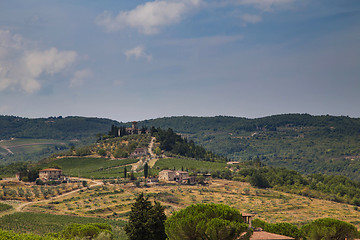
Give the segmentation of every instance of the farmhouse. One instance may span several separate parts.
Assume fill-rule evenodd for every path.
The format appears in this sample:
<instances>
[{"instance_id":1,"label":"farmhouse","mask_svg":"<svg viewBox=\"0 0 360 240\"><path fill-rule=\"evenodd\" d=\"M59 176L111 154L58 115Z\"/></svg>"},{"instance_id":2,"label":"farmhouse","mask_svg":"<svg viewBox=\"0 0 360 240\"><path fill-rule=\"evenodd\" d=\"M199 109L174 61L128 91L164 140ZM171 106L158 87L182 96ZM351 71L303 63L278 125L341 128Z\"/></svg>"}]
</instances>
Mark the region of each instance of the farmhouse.
<instances>
[{"instance_id":1,"label":"farmhouse","mask_svg":"<svg viewBox=\"0 0 360 240\"><path fill-rule=\"evenodd\" d=\"M175 181L176 172L171 170L162 170L164 171L160 171L159 174L159 180L170 181Z\"/></svg>"},{"instance_id":2,"label":"farmhouse","mask_svg":"<svg viewBox=\"0 0 360 240\"><path fill-rule=\"evenodd\" d=\"M62 171L61 169L49 168L48 169L44 169L39 171L39 178L44 181L54 180L58 180L62 178Z\"/></svg>"},{"instance_id":3,"label":"farmhouse","mask_svg":"<svg viewBox=\"0 0 360 240\"><path fill-rule=\"evenodd\" d=\"M196 177L194 176L189 177L189 173L185 171L178 171L168 170L164 170L159 172L159 180L170 181L175 181L181 183L187 184L191 184L195 183L195 181Z\"/></svg>"}]
</instances>

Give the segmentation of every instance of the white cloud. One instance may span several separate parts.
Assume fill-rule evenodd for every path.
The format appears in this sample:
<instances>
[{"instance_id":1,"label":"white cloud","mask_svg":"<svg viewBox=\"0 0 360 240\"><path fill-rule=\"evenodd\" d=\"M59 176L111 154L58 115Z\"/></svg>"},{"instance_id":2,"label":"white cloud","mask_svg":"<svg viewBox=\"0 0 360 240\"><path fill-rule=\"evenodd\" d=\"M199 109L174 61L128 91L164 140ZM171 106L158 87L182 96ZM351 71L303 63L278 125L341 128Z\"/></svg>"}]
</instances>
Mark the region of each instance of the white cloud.
<instances>
[{"instance_id":1,"label":"white cloud","mask_svg":"<svg viewBox=\"0 0 360 240\"><path fill-rule=\"evenodd\" d=\"M70 82L70 86L73 87L75 87L82 86L87 78L91 78L93 75L93 73L91 69L87 68L88 69L79 70L75 72L73 77Z\"/></svg>"},{"instance_id":2,"label":"white cloud","mask_svg":"<svg viewBox=\"0 0 360 240\"><path fill-rule=\"evenodd\" d=\"M117 31L122 29L125 27L130 27L138 29L141 32L148 35L158 33L160 28L180 22L187 13L201 4L203 0L172 0L168 1L160 0L146 3L138 6L134 9L130 11L122 11L115 17L109 12L105 12L96 18L96 24L103 26L108 31Z\"/></svg>"},{"instance_id":3,"label":"white cloud","mask_svg":"<svg viewBox=\"0 0 360 240\"><path fill-rule=\"evenodd\" d=\"M30 72L31 76L38 77L43 73L54 74L59 72L64 69L70 64L75 61L77 56L76 52L72 51L65 51L59 52L56 48L52 48L45 51L36 51L26 52L23 59L27 69Z\"/></svg>"},{"instance_id":4,"label":"white cloud","mask_svg":"<svg viewBox=\"0 0 360 240\"><path fill-rule=\"evenodd\" d=\"M127 59L129 59L133 57L136 59L143 58L148 59L146 60L151 61L152 59L152 55L145 53L144 48L143 46L138 46L134 48L126 51L125 52L124 54L126 55Z\"/></svg>"},{"instance_id":5,"label":"white cloud","mask_svg":"<svg viewBox=\"0 0 360 240\"><path fill-rule=\"evenodd\" d=\"M243 14L241 17L243 21L247 22L245 23L250 23L254 24L262 21L262 17L258 15L248 14Z\"/></svg>"},{"instance_id":6,"label":"white cloud","mask_svg":"<svg viewBox=\"0 0 360 240\"><path fill-rule=\"evenodd\" d=\"M60 51L56 48L52 48L42 51L30 49L25 44L26 40L19 35L13 34L9 31L0 30L0 92L7 89L12 90L21 90L29 93L33 93L39 90L42 86L40 78L47 75L51 75L59 73L65 70L74 63L77 57L77 53L74 51Z\"/></svg>"}]
</instances>

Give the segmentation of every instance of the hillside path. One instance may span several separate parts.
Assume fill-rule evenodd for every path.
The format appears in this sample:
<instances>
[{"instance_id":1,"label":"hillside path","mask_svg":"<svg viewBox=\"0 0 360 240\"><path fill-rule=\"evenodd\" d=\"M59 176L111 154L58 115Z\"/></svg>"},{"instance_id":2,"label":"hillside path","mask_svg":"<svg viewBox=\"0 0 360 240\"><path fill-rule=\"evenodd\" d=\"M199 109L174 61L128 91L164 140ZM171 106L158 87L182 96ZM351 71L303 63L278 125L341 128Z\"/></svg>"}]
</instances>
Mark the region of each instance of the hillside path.
<instances>
[{"instance_id":1,"label":"hillside path","mask_svg":"<svg viewBox=\"0 0 360 240\"><path fill-rule=\"evenodd\" d=\"M136 171L141 165L145 165L147 162L150 167L154 167L153 166L157 160L156 156L153 151L153 146L156 140L156 138L154 137L152 137L148 147L148 153L151 155L147 157L145 161L142 161L141 159L137 162L133 164L132 165L132 171L136 172Z\"/></svg>"}]
</instances>

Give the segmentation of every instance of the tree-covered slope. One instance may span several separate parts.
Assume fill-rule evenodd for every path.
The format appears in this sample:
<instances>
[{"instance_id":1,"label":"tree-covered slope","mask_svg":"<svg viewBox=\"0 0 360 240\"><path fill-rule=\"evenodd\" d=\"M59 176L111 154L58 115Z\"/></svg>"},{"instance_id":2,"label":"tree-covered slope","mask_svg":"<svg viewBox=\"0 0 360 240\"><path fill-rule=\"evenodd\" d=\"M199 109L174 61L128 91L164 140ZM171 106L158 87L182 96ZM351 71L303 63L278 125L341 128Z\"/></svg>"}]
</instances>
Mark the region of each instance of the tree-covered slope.
<instances>
[{"instance_id":1,"label":"tree-covered slope","mask_svg":"<svg viewBox=\"0 0 360 240\"><path fill-rule=\"evenodd\" d=\"M320 173L341 174L360 181L360 119L356 118L329 116L313 116L306 114L284 114L255 119L219 116L215 117L174 117L149 120L138 123L142 125L160 127L165 129L169 127L193 140L197 143L216 153L221 154L235 160L250 160L257 156L264 162L270 165L287 167L305 173Z\"/></svg>"},{"instance_id":2,"label":"tree-covered slope","mask_svg":"<svg viewBox=\"0 0 360 240\"><path fill-rule=\"evenodd\" d=\"M82 139L90 137L94 137L97 133L102 133L108 131L112 124L119 124L118 122L113 120L100 118L74 117L68 117L64 118L60 117L40 118L33 119L10 116L0 116L0 139L18 138L47 139L63 139L67 140L76 139Z\"/></svg>"},{"instance_id":3,"label":"tree-covered slope","mask_svg":"<svg viewBox=\"0 0 360 240\"><path fill-rule=\"evenodd\" d=\"M30 119L11 116L0 116L0 165L3 165L15 162L24 161L37 161L59 151L67 149L74 145L83 145L93 143L96 139L96 134L106 132L114 124L119 124L118 122L107 119L79 117L57 117Z\"/></svg>"}]
</instances>

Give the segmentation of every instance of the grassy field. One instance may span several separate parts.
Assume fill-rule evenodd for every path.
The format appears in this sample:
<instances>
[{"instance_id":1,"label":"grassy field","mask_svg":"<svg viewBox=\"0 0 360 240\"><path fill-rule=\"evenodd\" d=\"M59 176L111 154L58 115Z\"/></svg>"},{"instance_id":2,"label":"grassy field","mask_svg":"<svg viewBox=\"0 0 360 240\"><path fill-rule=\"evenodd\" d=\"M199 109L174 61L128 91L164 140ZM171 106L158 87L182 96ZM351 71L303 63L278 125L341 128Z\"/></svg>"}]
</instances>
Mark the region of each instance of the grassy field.
<instances>
[{"instance_id":1,"label":"grassy field","mask_svg":"<svg viewBox=\"0 0 360 240\"><path fill-rule=\"evenodd\" d=\"M95 217L100 217L118 220L126 220L132 204L139 193L144 192L152 200L156 200L165 206L168 215L187 206L197 203L222 203L233 207L244 213L253 213L256 217L271 223L288 222L296 224L300 226L316 218L331 217L351 223L360 229L360 211L355 207L351 205L337 203L323 200L313 199L301 196L279 192L268 189L259 189L253 188L250 184L241 182L221 180L211 180L207 186L195 185L196 186L166 184L161 186L156 186L136 188L133 183L123 184L107 184L103 186L89 189L69 198L44 204L40 203L29 207L27 211L60 214L75 214L79 216Z\"/></svg>"},{"instance_id":2,"label":"grassy field","mask_svg":"<svg viewBox=\"0 0 360 240\"><path fill-rule=\"evenodd\" d=\"M75 157L69 158L61 158L51 162L50 165L54 164L59 165L62 169L64 174L68 176L91 178L101 179L99 178L112 178L123 177L124 165L135 163L138 160L134 159L128 159L114 160L106 158L97 158ZM127 171L130 172L131 166L127 166ZM41 167L47 167L45 164Z\"/></svg>"},{"instance_id":3,"label":"grassy field","mask_svg":"<svg viewBox=\"0 0 360 240\"><path fill-rule=\"evenodd\" d=\"M61 231L64 227L73 223L85 224L92 223L107 223L112 226L112 230L114 234L114 239L126 239L124 233L122 229L125 223L121 220L117 221L99 218L93 218L73 216L60 215L56 215L43 213L34 213L24 212L22 213L15 213L11 215L7 215L1 218L0 219L0 225L2 229L7 230L12 230L18 233L32 233L40 235L44 235L51 232L57 232Z\"/></svg>"},{"instance_id":4,"label":"grassy field","mask_svg":"<svg viewBox=\"0 0 360 240\"><path fill-rule=\"evenodd\" d=\"M222 170L226 167L226 163L213 162L203 161L191 159L165 158L167 159L160 159L155 163L154 168L159 170L164 169L174 169L179 170L183 168L184 168L184 170L188 169L189 170L198 170L202 172L208 172L216 170Z\"/></svg>"}]
</instances>

